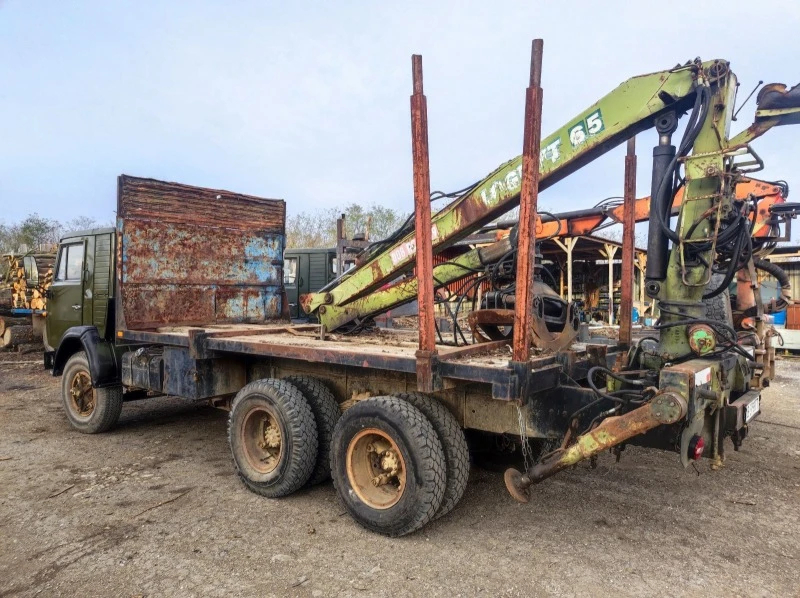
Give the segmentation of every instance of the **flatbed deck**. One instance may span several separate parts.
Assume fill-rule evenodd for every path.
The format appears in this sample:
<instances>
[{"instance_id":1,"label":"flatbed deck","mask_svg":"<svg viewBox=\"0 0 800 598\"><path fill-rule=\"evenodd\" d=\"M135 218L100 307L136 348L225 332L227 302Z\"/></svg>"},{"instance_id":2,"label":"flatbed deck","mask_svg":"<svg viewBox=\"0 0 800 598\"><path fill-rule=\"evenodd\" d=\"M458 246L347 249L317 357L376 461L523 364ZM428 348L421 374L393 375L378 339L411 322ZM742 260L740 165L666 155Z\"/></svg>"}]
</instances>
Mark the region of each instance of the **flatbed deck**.
<instances>
[{"instance_id":1,"label":"flatbed deck","mask_svg":"<svg viewBox=\"0 0 800 598\"><path fill-rule=\"evenodd\" d=\"M180 326L163 327L150 330L118 330L118 341L189 348L193 354L242 355L264 358L277 358L332 365L359 367L413 374L417 371L417 333L413 331L396 331L378 330L353 336L328 334L324 340L320 339L319 326L311 324L218 324L202 327ZM437 368L439 376L451 385L461 383L487 383L493 386L492 398L508 400L514 397L511 387L515 373L508 341L496 341L459 347L437 345ZM544 354L530 359L530 374L540 390L556 387L562 365L568 365L570 378L580 379L596 360L586 345L576 343L570 353L570 363L566 364L554 354Z\"/></svg>"}]
</instances>

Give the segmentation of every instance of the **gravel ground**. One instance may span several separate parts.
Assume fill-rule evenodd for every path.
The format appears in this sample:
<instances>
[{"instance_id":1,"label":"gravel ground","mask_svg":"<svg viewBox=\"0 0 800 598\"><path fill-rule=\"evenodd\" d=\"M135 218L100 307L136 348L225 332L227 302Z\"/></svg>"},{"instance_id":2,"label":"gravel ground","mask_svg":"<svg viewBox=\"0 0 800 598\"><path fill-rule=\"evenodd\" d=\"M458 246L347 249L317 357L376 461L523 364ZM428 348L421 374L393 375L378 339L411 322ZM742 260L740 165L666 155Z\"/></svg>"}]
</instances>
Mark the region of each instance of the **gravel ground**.
<instances>
[{"instance_id":1,"label":"gravel ground","mask_svg":"<svg viewBox=\"0 0 800 598\"><path fill-rule=\"evenodd\" d=\"M800 361L780 361L777 378L763 396L763 414L739 453L729 452L725 468L712 473L707 462L684 471L673 454L629 448L620 464L605 454L594 471L583 465L536 486L532 503L520 506L506 494L501 474L473 468L466 496L451 514L411 536L392 540L363 531L343 512L329 483L281 500L268 500L249 493L235 477L225 435L226 413L177 399L157 399L126 404L119 426L109 434L88 436L72 431L61 411L58 382L34 364L13 364L8 361L32 358L5 355L0 358L0 596L605 596L800 596Z\"/></svg>"}]
</instances>

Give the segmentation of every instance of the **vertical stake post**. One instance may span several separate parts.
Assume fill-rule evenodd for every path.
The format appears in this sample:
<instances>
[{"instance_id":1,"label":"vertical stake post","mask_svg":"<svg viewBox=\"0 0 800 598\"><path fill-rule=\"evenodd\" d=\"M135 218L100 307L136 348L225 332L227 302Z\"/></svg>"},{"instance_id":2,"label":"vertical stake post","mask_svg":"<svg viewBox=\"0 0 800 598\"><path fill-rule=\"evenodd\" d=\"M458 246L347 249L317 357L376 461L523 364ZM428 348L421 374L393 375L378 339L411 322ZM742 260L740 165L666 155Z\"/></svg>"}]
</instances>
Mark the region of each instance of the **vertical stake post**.
<instances>
[{"instance_id":1,"label":"vertical stake post","mask_svg":"<svg viewBox=\"0 0 800 598\"><path fill-rule=\"evenodd\" d=\"M628 139L625 161L623 206L623 228L620 308L617 316L619 323L619 344L627 349L632 343L632 321L634 278L635 240L635 214L636 176L637 162L635 146L635 137ZM609 293L611 302L611 289Z\"/></svg>"},{"instance_id":2,"label":"vertical stake post","mask_svg":"<svg viewBox=\"0 0 800 598\"><path fill-rule=\"evenodd\" d=\"M543 39L534 39L532 45L531 69L529 86L526 91L526 98L522 162L522 173L516 279L517 283L516 290L513 337L513 361L526 364L529 360L532 342L533 292L535 257L535 243L538 191L540 175L539 158L540 154L542 99L541 79L543 46Z\"/></svg>"},{"instance_id":3,"label":"vertical stake post","mask_svg":"<svg viewBox=\"0 0 800 598\"><path fill-rule=\"evenodd\" d=\"M432 392L438 386L434 380L436 355L435 341L433 267L431 222L430 180L426 97L423 90L422 56L412 55L412 66L413 92L410 99L411 109L414 201L415 207L416 260L416 275L418 287L419 333L419 347L417 353L417 386L421 392Z\"/></svg>"}]
</instances>

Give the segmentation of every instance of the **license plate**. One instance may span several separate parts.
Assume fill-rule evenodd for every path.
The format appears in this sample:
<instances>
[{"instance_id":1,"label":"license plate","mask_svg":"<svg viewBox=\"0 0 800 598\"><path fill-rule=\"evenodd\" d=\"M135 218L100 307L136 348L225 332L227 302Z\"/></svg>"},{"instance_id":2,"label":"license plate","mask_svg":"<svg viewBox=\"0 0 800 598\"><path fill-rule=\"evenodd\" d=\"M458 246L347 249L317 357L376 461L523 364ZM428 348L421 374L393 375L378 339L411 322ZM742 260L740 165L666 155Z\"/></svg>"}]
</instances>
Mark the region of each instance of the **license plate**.
<instances>
[{"instance_id":1,"label":"license plate","mask_svg":"<svg viewBox=\"0 0 800 598\"><path fill-rule=\"evenodd\" d=\"M745 411L745 423L747 423L755 417L760 411L760 394L746 406Z\"/></svg>"}]
</instances>

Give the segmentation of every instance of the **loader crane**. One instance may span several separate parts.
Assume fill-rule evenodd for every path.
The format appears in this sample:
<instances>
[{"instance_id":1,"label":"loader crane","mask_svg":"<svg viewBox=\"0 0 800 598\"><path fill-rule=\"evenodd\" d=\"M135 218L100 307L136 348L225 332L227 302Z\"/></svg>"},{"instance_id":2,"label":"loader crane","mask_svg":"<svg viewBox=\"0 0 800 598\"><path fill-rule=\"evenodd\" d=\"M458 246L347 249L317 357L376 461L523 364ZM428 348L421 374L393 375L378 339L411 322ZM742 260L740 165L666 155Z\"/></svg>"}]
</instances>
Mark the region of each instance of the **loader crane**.
<instances>
[{"instance_id":1,"label":"loader crane","mask_svg":"<svg viewBox=\"0 0 800 598\"><path fill-rule=\"evenodd\" d=\"M529 450L523 471L507 470L506 487L517 500L528 500L531 485L601 451L634 443L678 452L682 463L705 456L720 466L727 438L738 448L761 407L756 373L764 369L761 347L742 343L727 317L708 317L704 301L719 301L726 279L746 274L754 297L754 323L764 325L754 270L759 252L768 252L770 241L752 240L752 214L758 204L735 190L761 163L748 144L773 126L800 122L800 89L770 85L759 94L754 125L736 136L729 135L736 79L725 60L693 61L668 70L631 79L539 143L541 60L535 60L527 96L523 154L458 195L452 204L431 217L427 143L427 116L419 56L414 56L411 104L416 208L414 223L365 253L362 263L323 291L303 297L304 311L318 315L321 325L291 323L282 279L286 211L284 201L123 175L117 181L117 227L70 234L59 243L55 282L48 291L48 336L55 348L44 361L61 380L63 409L70 424L81 433L100 433L114 426L126 401L165 396L201 401L229 410L228 437L235 470L246 488L267 498L283 497L330 477L347 513L369 530L392 536L408 534L453 510L463 495L469 474L468 433L539 448L538 456ZM620 143L655 126L658 132L649 215L651 227L647 291L661 306L660 336L637 344L568 346L532 352L532 329L544 321L545 287L535 286L536 168L540 163L543 189ZM433 330L433 288L495 266L516 250L516 272L497 271L517 285L511 360L508 339L459 347L436 345ZM422 326L419 335L371 331L361 334L333 334L418 293ZM520 228L508 236L434 267L433 256L516 205L521 204ZM686 132L677 147L671 141L679 116L688 113ZM678 187L684 188L674 231L669 216ZM635 200L630 169L626 168L626 206ZM418 276L383 286L415 268ZM542 40L536 40L534 57L541 57Z\"/></svg>"},{"instance_id":2,"label":"loader crane","mask_svg":"<svg viewBox=\"0 0 800 598\"><path fill-rule=\"evenodd\" d=\"M590 405L609 407L598 412L582 407L572 419L562 447L525 472L507 471L506 486L517 500L527 500L530 486L561 469L658 428L672 429L649 441L678 450L685 465L694 454L707 454L721 464L723 438L731 435L737 448L746 432L746 423L759 412L758 378L765 362L743 348L731 322L708 319L706 302L722 295L738 270L748 272L750 281L755 281L756 246L751 237L758 203L737 197L737 186L749 184L748 175L763 168L763 163L750 144L773 127L800 123L800 86L768 85L759 92L754 123L736 136L729 136L738 81L726 60L693 60L675 68L630 79L540 142L540 192L636 134L655 127L659 140L653 151L646 293L658 302L662 315L656 347L637 347L620 366L621 374L599 364L588 372L586 380L597 398ZM318 314L324 333L415 298L418 290L415 276L381 287L411 269L415 258L416 236L407 226L362 257L361 264L318 293L300 298L305 312ZM469 188L431 219L432 252L436 254L519 204L522 179L522 156L507 162ZM487 247L477 248L432 269L433 284L440 286L474 273L514 252L516 241L513 234ZM565 331L556 337L545 327L541 300L532 320L533 335L558 351L565 350L578 326L573 306L567 306ZM671 142L681 116L689 114L683 137L677 147ZM675 196L682 191L676 230L669 227ZM548 287L537 282L533 293L546 300ZM606 390L599 388L594 379L599 374L606 379Z\"/></svg>"}]
</instances>

